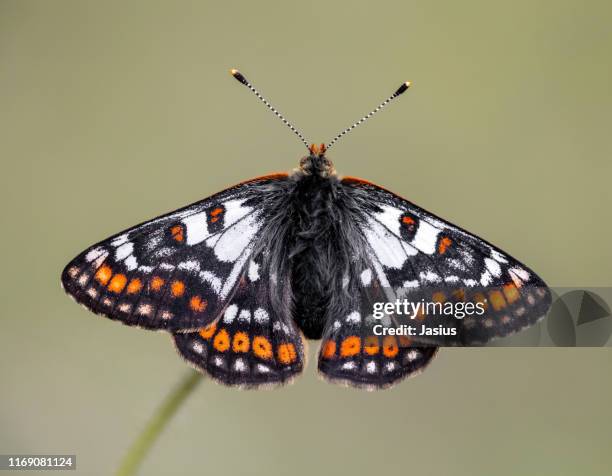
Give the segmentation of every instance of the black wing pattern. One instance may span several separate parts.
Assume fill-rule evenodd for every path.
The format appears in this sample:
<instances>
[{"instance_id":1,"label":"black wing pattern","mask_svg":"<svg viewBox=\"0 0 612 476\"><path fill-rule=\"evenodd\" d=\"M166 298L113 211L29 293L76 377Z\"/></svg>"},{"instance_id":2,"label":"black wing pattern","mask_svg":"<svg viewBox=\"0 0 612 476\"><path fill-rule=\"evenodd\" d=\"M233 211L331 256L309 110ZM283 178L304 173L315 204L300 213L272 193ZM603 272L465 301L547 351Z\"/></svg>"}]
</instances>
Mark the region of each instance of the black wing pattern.
<instances>
[{"instance_id":1,"label":"black wing pattern","mask_svg":"<svg viewBox=\"0 0 612 476\"><path fill-rule=\"evenodd\" d=\"M87 249L68 264L62 274L62 283L67 293L90 310L126 324L145 328L178 331L194 330L211 323L217 318L234 293L244 269L252 254L263 227L264 218L276 204L273 184L286 181L286 173L257 178L240 184L181 209L126 230Z\"/></svg>"}]
</instances>

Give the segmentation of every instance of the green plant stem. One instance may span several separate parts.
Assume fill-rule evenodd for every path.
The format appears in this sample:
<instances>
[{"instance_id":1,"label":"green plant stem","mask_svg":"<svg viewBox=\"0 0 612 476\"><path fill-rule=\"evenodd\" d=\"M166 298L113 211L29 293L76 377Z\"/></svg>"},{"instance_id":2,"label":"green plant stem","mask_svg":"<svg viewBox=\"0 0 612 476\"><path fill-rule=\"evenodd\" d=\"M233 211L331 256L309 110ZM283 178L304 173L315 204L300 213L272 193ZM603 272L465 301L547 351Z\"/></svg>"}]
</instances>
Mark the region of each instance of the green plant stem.
<instances>
[{"instance_id":1,"label":"green plant stem","mask_svg":"<svg viewBox=\"0 0 612 476\"><path fill-rule=\"evenodd\" d=\"M152 417L138 437L132 444L122 461L116 473L117 476L130 476L135 475L140 465L159 436L182 404L202 379L202 375L194 371L190 371L167 397Z\"/></svg>"}]
</instances>

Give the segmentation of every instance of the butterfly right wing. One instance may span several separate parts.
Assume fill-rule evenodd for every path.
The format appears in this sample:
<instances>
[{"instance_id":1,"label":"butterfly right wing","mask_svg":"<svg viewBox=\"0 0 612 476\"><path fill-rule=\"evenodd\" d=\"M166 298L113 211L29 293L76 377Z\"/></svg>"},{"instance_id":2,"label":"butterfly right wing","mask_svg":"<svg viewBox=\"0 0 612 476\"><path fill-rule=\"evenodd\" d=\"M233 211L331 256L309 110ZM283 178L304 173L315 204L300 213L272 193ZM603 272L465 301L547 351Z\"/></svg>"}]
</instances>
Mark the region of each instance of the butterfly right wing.
<instances>
[{"instance_id":1,"label":"butterfly right wing","mask_svg":"<svg viewBox=\"0 0 612 476\"><path fill-rule=\"evenodd\" d=\"M240 184L184 208L126 230L87 249L68 264L62 274L62 283L67 293L91 311L128 324L150 329L181 331L200 328L214 320L234 293L239 278L253 251L263 227L266 215L275 202L272 184L286 181L286 173L258 178Z\"/></svg>"}]
</instances>

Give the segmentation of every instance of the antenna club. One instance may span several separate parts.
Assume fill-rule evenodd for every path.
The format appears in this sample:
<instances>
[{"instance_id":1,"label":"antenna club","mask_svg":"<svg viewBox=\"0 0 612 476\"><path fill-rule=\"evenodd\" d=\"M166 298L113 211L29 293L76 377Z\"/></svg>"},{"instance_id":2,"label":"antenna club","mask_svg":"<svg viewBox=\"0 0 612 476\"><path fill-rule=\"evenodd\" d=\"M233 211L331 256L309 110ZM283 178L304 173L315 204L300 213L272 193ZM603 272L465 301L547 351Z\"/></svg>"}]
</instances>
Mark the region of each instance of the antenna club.
<instances>
[{"instance_id":1,"label":"antenna club","mask_svg":"<svg viewBox=\"0 0 612 476\"><path fill-rule=\"evenodd\" d=\"M244 85L248 85L248 83L246 79L237 69L233 68L230 70L230 74L237 80Z\"/></svg>"},{"instance_id":2,"label":"antenna club","mask_svg":"<svg viewBox=\"0 0 612 476\"><path fill-rule=\"evenodd\" d=\"M412 83L409 81L408 81L404 83L395 91L394 96L397 96L403 93L410 87Z\"/></svg>"}]
</instances>

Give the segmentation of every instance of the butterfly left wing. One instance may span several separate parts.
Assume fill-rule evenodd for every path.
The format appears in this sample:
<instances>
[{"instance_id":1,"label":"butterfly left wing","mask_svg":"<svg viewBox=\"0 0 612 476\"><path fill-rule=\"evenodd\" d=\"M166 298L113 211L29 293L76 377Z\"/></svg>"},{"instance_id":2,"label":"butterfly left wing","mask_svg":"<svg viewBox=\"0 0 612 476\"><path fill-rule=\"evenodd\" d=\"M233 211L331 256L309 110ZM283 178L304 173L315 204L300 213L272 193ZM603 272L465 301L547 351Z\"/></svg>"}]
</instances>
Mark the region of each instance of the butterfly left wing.
<instances>
[{"instance_id":1,"label":"butterfly left wing","mask_svg":"<svg viewBox=\"0 0 612 476\"><path fill-rule=\"evenodd\" d=\"M290 381L303 370L305 363L305 347L302 335L291 318L290 307L290 291L287 277L271 276L264 264L264 257L260 254L249 263L248 270L241 277L235 294L221 316L214 322L196 332L174 334L173 338L179 354L197 369L223 384L245 388L253 388L280 385Z\"/></svg>"},{"instance_id":2,"label":"butterfly left wing","mask_svg":"<svg viewBox=\"0 0 612 476\"><path fill-rule=\"evenodd\" d=\"M485 313L458 319L451 315L440 320L454 326L456 334L442 337L428 336L418 338L422 342L445 345L476 345L517 332L544 317L551 304L551 294L545 283L531 270L503 251L480 238L422 209L410 202L380 187L360 179L346 178L341 181L345 192L355 204L358 213L354 218L364 239L363 253L367 267L361 272L373 274L377 279L366 285L362 278L362 289L368 290L372 286L379 286L385 295L377 302L388 302L400 298L416 302L433 302L442 305L461 302L482 305ZM420 315L421 320L432 317Z\"/></svg>"},{"instance_id":3,"label":"butterfly left wing","mask_svg":"<svg viewBox=\"0 0 612 476\"><path fill-rule=\"evenodd\" d=\"M150 329L162 329L173 331L196 329L213 321L234 293L238 280L263 233L265 218L278 203L279 191L287 181L286 173L258 178L242 183L181 209L131 228L93 246L79 255L68 264L62 274L62 283L66 292L91 311L128 324Z\"/></svg>"}]
</instances>

